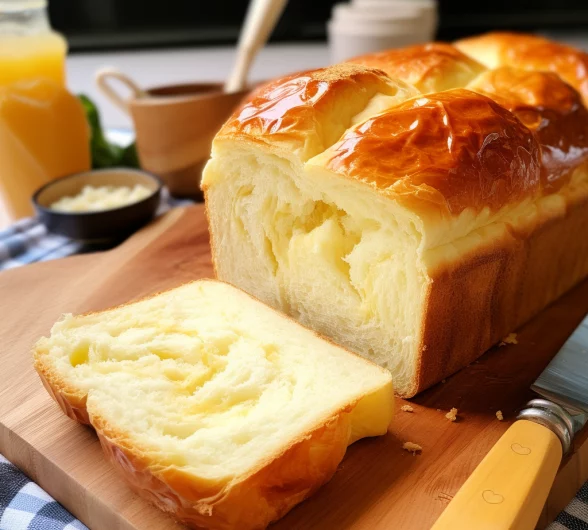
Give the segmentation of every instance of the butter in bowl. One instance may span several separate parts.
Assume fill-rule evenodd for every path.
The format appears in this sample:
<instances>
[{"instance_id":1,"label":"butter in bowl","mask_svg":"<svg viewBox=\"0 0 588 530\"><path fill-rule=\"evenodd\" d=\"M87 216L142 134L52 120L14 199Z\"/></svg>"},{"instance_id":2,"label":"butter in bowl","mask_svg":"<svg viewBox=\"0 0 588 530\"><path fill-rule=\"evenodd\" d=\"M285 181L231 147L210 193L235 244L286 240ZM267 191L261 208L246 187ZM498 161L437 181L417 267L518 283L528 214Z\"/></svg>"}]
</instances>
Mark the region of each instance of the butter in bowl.
<instances>
[{"instance_id":1,"label":"butter in bowl","mask_svg":"<svg viewBox=\"0 0 588 530\"><path fill-rule=\"evenodd\" d=\"M33 196L33 202L40 219L50 232L81 240L110 240L123 239L150 221L156 213L160 200L162 184L158 177L144 171L126 168L109 168L78 173L55 180L40 188Z\"/></svg>"}]
</instances>

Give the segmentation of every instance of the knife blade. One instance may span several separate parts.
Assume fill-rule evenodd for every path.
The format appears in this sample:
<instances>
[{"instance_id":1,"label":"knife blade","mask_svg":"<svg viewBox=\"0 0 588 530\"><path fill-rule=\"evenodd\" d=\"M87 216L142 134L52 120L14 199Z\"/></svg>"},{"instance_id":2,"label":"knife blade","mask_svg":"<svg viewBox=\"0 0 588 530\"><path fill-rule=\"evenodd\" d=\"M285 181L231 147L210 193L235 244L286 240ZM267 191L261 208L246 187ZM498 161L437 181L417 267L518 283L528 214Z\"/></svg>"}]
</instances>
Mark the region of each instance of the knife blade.
<instances>
[{"instance_id":1,"label":"knife blade","mask_svg":"<svg viewBox=\"0 0 588 530\"><path fill-rule=\"evenodd\" d=\"M568 339L558 353L547 367L540 375L531 387L539 395L560 405L571 415L573 424L573 435L582 429L588 420L588 315Z\"/></svg>"},{"instance_id":2,"label":"knife blade","mask_svg":"<svg viewBox=\"0 0 588 530\"><path fill-rule=\"evenodd\" d=\"M574 435L584 427L588 419L588 314L530 388L543 399L534 399L518 414L516 422L511 425L469 477L433 526L433 530L468 530L474 528L478 530L533 530L536 525L564 455L571 449Z\"/></svg>"}]
</instances>

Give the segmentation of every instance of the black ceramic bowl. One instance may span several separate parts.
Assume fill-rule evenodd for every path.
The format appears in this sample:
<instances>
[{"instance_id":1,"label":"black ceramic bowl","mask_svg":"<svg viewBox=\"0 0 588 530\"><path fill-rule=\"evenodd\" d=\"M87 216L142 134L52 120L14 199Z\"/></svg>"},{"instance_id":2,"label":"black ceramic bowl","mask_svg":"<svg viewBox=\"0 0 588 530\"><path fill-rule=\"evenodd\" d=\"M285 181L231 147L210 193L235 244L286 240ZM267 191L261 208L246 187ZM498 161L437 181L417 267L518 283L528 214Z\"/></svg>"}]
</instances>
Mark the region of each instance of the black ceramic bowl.
<instances>
[{"instance_id":1,"label":"black ceramic bowl","mask_svg":"<svg viewBox=\"0 0 588 530\"><path fill-rule=\"evenodd\" d=\"M40 219L50 232L81 240L107 240L122 239L144 225L152 219L160 202L162 183L157 177L144 171L127 168L109 168L78 173L52 181L41 188L33 195L33 202ZM152 193L144 199L124 206L106 210L87 212L65 212L52 209L50 205L65 196L77 196L85 186L123 186L132 187L138 184L147 187Z\"/></svg>"}]
</instances>

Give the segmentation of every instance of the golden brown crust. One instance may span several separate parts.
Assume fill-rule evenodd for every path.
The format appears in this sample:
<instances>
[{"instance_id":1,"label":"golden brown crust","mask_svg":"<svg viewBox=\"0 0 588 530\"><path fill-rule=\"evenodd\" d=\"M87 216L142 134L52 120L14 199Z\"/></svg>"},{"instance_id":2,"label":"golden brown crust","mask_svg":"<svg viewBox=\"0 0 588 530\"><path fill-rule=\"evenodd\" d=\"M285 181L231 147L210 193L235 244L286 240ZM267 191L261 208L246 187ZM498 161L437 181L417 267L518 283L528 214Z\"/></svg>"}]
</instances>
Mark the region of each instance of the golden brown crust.
<instances>
[{"instance_id":1,"label":"golden brown crust","mask_svg":"<svg viewBox=\"0 0 588 530\"><path fill-rule=\"evenodd\" d=\"M457 41L454 45L468 55L483 63L488 53L492 53L494 64L485 63L492 68L500 66L512 66L526 70L547 71L554 72L578 90L582 95L585 101L588 101L588 54L572 47L551 41L534 35L505 32L494 32Z\"/></svg>"},{"instance_id":2,"label":"golden brown crust","mask_svg":"<svg viewBox=\"0 0 588 530\"><path fill-rule=\"evenodd\" d=\"M34 367L40 378L43 385L47 391L68 417L83 424L90 424L86 406L87 394L82 393L75 389L68 388L62 378L50 364L39 350L35 348L34 355Z\"/></svg>"},{"instance_id":3,"label":"golden brown crust","mask_svg":"<svg viewBox=\"0 0 588 530\"><path fill-rule=\"evenodd\" d=\"M485 70L485 67L450 44L440 43L428 43L399 49L387 50L381 52L364 55L349 60L348 62L382 70L391 77L398 78L414 86L424 93L435 92L462 87Z\"/></svg>"},{"instance_id":4,"label":"golden brown crust","mask_svg":"<svg viewBox=\"0 0 588 530\"><path fill-rule=\"evenodd\" d=\"M413 388L402 397L410 397L445 378L470 363L512 331L526 322L588 275L588 238L577 236L585 233L588 222L588 191L584 196L568 202L565 213L547 215L528 233L517 232L511 227L500 240L489 241L485 249L477 248L468 256L440 267L430 273L432 281L427 295L417 380Z\"/></svg>"},{"instance_id":5,"label":"golden brown crust","mask_svg":"<svg viewBox=\"0 0 588 530\"><path fill-rule=\"evenodd\" d=\"M510 113L488 98L464 89L456 89L412 99L377 116L349 131L328 151L326 165L332 171L367 184L381 193L419 210L437 209L442 213L456 215L468 207L478 211L485 207L497 210L510 203L515 203L539 193L539 147L532 133Z\"/></svg>"},{"instance_id":6,"label":"golden brown crust","mask_svg":"<svg viewBox=\"0 0 588 530\"><path fill-rule=\"evenodd\" d=\"M565 82L556 74L548 72L532 72L509 67L503 67L485 72L468 85L469 89L488 96L515 115L524 125L534 132L541 147L542 181L542 189L547 192L555 191L563 185L575 168L583 163L588 157L588 113L578 92Z\"/></svg>"},{"instance_id":7,"label":"golden brown crust","mask_svg":"<svg viewBox=\"0 0 588 530\"><path fill-rule=\"evenodd\" d=\"M173 466L162 469L155 468L139 451L133 450L129 444L124 444L116 434L114 441L100 429L102 423L99 418L93 418L106 458L139 495L193 528L236 529L260 529L283 516L293 507L305 499L331 478L345 453L349 436L349 415L343 411L292 445L265 467L241 481L222 488L199 485L193 476Z\"/></svg>"},{"instance_id":8,"label":"golden brown crust","mask_svg":"<svg viewBox=\"0 0 588 530\"><path fill-rule=\"evenodd\" d=\"M274 148L297 153L304 161L321 152L336 141L351 123L351 118L362 110L372 96L378 93L394 95L402 88L412 89L399 82L394 82L381 71L351 64L344 64L291 75L267 84L255 91L245 104L225 123L215 140L239 137L249 141L262 142Z\"/></svg>"}]
</instances>

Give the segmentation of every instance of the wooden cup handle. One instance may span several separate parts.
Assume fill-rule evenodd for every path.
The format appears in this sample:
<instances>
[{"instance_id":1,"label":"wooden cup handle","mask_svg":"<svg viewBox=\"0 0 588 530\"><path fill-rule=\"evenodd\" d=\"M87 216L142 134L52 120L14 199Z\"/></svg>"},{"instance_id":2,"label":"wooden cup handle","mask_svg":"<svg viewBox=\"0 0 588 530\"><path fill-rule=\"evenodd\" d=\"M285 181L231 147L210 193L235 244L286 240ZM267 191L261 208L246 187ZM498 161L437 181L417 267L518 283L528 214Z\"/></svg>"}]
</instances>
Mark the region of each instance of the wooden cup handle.
<instances>
[{"instance_id":1,"label":"wooden cup handle","mask_svg":"<svg viewBox=\"0 0 588 530\"><path fill-rule=\"evenodd\" d=\"M146 97L147 93L143 90L128 76L116 69L108 67L98 70L95 75L95 81L98 88L110 101L127 115L130 113L128 103L129 99L136 98ZM127 87L131 92L131 96L126 98L122 96L114 89L109 81L113 79L119 81Z\"/></svg>"},{"instance_id":2,"label":"wooden cup handle","mask_svg":"<svg viewBox=\"0 0 588 530\"><path fill-rule=\"evenodd\" d=\"M545 426L526 420L518 420L510 427L481 462L461 488L434 525L432 530L534 530L556 476L562 457L562 444L558 436Z\"/></svg>"}]
</instances>

